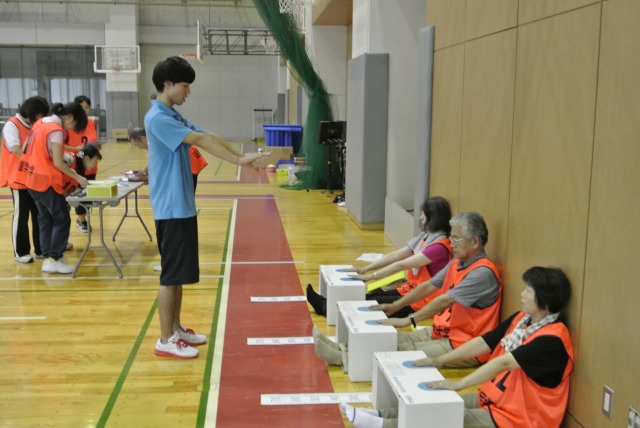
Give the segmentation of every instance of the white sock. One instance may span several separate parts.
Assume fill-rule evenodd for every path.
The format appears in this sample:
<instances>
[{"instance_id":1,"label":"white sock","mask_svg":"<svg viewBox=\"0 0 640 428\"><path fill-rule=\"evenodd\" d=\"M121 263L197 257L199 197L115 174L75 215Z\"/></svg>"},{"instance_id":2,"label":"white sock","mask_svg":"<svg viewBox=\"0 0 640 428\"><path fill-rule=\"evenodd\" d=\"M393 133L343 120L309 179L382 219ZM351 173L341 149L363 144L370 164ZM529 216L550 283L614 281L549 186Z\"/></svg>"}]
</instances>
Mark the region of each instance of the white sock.
<instances>
[{"instance_id":1,"label":"white sock","mask_svg":"<svg viewBox=\"0 0 640 428\"><path fill-rule=\"evenodd\" d=\"M342 412L345 416L352 424L355 428L382 428L384 419L380 417L378 410L363 408L355 408L346 403L341 403L340 407Z\"/></svg>"}]
</instances>

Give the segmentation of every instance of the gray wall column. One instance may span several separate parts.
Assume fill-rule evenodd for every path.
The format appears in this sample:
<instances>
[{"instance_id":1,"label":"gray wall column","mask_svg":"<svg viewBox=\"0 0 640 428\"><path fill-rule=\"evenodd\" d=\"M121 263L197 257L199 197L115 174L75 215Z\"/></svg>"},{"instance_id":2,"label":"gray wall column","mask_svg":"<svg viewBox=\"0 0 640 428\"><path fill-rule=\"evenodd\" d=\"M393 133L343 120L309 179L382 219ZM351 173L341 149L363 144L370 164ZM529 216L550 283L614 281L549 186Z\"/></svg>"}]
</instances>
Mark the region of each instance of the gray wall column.
<instances>
[{"instance_id":1,"label":"gray wall column","mask_svg":"<svg viewBox=\"0 0 640 428\"><path fill-rule=\"evenodd\" d=\"M387 165L387 140L389 77L389 54L365 54L348 61L348 119L346 149L346 208L354 220L363 228L368 224L384 223L385 214L386 177Z\"/></svg>"}]
</instances>

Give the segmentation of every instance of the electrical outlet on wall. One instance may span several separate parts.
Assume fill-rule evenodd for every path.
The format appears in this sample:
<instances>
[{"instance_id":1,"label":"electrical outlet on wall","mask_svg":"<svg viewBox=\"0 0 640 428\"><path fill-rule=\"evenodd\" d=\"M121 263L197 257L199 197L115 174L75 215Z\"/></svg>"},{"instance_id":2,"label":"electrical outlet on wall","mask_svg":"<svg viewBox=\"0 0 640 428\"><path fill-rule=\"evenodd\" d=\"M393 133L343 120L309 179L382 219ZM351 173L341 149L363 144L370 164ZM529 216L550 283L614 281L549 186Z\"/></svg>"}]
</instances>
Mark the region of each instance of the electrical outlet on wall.
<instances>
[{"instance_id":1,"label":"electrical outlet on wall","mask_svg":"<svg viewBox=\"0 0 640 428\"><path fill-rule=\"evenodd\" d=\"M602 413L611 419L612 405L613 398L614 392L608 385L604 385L603 394L602 409Z\"/></svg>"}]
</instances>

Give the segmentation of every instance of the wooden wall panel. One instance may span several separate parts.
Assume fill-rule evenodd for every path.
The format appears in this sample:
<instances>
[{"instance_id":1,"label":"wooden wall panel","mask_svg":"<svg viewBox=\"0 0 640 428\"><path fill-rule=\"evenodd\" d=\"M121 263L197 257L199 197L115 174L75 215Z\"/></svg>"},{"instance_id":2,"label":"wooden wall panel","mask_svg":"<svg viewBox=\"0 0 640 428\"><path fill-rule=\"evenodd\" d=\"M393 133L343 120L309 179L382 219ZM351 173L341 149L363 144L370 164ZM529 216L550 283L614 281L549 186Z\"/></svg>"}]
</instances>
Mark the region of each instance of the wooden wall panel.
<instances>
[{"instance_id":1,"label":"wooden wall panel","mask_svg":"<svg viewBox=\"0 0 640 428\"><path fill-rule=\"evenodd\" d=\"M518 0L467 0L466 21L466 27L465 32L466 36L466 40L470 40L517 26Z\"/></svg>"},{"instance_id":2,"label":"wooden wall panel","mask_svg":"<svg viewBox=\"0 0 640 428\"><path fill-rule=\"evenodd\" d=\"M521 274L532 265L555 265L564 269L572 282L574 294L569 311L574 334L578 325L581 302L587 227L598 59L600 4L518 27L515 115L509 214L506 280L510 287L506 289L502 312L503 316L520 309Z\"/></svg>"},{"instance_id":3,"label":"wooden wall panel","mask_svg":"<svg viewBox=\"0 0 640 428\"><path fill-rule=\"evenodd\" d=\"M472 210L480 212L485 219L489 230L488 254L502 269L506 256L506 243L511 157L516 49L516 30L513 29L469 42L465 46L463 107L462 122L460 183L460 211Z\"/></svg>"},{"instance_id":4,"label":"wooden wall panel","mask_svg":"<svg viewBox=\"0 0 640 428\"><path fill-rule=\"evenodd\" d=\"M460 150L464 53L464 46L460 45L455 47L434 53L434 72L431 149L430 190L430 196L439 195L447 198L454 213L458 211L460 172Z\"/></svg>"},{"instance_id":5,"label":"wooden wall panel","mask_svg":"<svg viewBox=\"0 0 640 428\"><path fill-rule=\"evenodd\" d=\"M435 25L435 50L459 44L465 41L465 17L467 0L427 0L427 25Z\"/></svg>"},{"instance_id":6,"label":"wooden wall panel","mask_svg":"<svg viewBox=\"0 0 640 428\"><path fill-rule=\"evenodd\" d=\"M640 410L640 343L637 325L638 303L640 295L637 273L633 267L640 253L640 235L638 227L640 169L640 86L637 81L640 73L640 3L636 0L611 0L603 3L601 47L593 163L593 173L589 221L580 344L572 404L572 414L586 426L613 427L626 426L626 417L629 404ZM608 419L600 412L603 384L615 389L612 418Z\"/></svg>"},{"instance_id":7,"label":"wooden wall panel","mask_svg":"<svg viewBox=\"0 0 640 428\"><path fill-rule=\"evenodd\" d=\"M518 24L520 25L568 11L588 5L601 2L601 0L519 0L518 17Z\"/></svg>"}]
</instances>

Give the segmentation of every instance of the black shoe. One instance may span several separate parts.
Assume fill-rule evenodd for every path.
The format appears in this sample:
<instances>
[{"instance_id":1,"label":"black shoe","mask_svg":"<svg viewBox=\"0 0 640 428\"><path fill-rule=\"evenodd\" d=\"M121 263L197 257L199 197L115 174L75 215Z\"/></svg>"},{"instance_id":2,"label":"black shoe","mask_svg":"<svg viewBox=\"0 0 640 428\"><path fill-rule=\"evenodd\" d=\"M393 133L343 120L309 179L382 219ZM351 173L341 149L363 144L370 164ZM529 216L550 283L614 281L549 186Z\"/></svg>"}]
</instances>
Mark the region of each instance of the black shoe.
<instances>
[{"instance_id":1,"label":"black shoe","mask_svg":"<svg viewBox=\"0 0 640 428\"><path fill-rule=\"evenodd\" d=\"M326 316L326 298L316 293L311 284L308 284L306 291L307 300L315 310L316 314L323 316Z\"/></svg>"}]
</instances>

